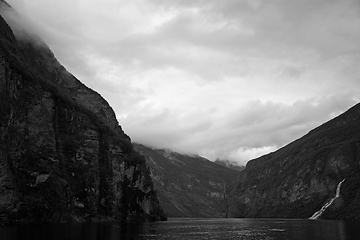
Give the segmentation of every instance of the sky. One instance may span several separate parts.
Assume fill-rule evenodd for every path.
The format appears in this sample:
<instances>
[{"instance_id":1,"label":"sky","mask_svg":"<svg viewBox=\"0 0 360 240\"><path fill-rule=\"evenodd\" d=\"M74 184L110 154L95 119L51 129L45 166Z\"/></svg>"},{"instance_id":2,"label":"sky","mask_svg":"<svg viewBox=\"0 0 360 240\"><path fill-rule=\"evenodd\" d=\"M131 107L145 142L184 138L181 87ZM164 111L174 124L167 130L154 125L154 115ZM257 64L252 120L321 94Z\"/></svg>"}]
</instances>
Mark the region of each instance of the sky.
<instances>
[{"instance_id":1,"label":"sky","mask_svg":"<svg viewBox=\"0 0 360 240\"><path fill-rule=\"evenodd\" d=\"M87 86L100 93L114 109L120 125L133 141L157 148L166 148L183 153L200 155L211 160L226 159L244 165L249 160L276 150L302 136L312 129L340 114L360 101L360 0L104 0L6 0L22 17L27 26L46 42L62 65Z\"/></svg>"}]
</instances>

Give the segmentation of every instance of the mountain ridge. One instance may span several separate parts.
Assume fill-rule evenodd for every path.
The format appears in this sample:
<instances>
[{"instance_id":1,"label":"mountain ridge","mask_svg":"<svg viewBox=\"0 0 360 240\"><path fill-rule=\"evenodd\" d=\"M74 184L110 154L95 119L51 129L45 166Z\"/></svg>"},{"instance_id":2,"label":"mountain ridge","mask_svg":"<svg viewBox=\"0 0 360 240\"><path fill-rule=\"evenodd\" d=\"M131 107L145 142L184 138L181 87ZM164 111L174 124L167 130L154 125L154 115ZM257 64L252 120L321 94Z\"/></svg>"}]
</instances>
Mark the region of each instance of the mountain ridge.
<instances>
[{"instance_id":1,"label":"mountain ridge","mask_svg":"<svg viewBox=\"0 0 360 240\"><path fill-rule=\"evenodd\" d=\"M347 111L312 130L302 137L273 152L252 160L247 163L245 170L240 173L238 183L232 193L231 214L237 217L269 217L292 218L308 218L315 212L327 201L333 197L337 184L345 178L342 189L353 188L357 179L356 175L359 170L360 154L360 104L357 104ZM346 216L341 209L345 209L349 202L354 200L351 198L343 198L343 204L336 209L331 208L324 213L324 219L328 216L327 212L338 212L331 218L352 219L358 218L354 214ZM345 196L346 192L341 193Z\"/></svg>"},{"instance_id":2,"label":"mountain ridge","mask_svg":"<svg viewBox=\"0 0 360 240\"><path fill-rule=\"evenodd\" d=\"M123 131L116 118L113 110L101 95L87 87L66 70L57 60L49 48L44 44L38 44L30 38L17 38L8 24L1 14L0 21L0 181L0 224L7 224L80 221L105 219L112 220L164 220L165 218L154 190L149 170L145 164L145 159L134 151L130 139ZM0 1L1 12L8 11L7 5Z\"/></svg>"},{"instance_id":3,"label":"mountain ridge","mask_svg":"<svg viewBox=\"0 0 360 240\"><path fill-rule=\"evenodd\" d=\"M245 169L245 166L243 166L236 164L237 163L229 160L219 159L217 159L213 162L215 163L229 168L240 172Z\"/></svg>"},{"instance_id":4,"label":"mountain ridge","mask_svg":"<svg viewBox=\"0 0 360 240\"><path fill-rule=\"evenodd\" d=\"M155 188L158 194L160 203L166 214L170 217L226 217L228 206L228 196L233 183L237 179L238 172L229 168L214 163L205 158L198 156L182 154L172 151L168 151L164 149L149 148L144 145L133 143L135 150L144 156L150 169Z\"/></svg>"}]
</instances>

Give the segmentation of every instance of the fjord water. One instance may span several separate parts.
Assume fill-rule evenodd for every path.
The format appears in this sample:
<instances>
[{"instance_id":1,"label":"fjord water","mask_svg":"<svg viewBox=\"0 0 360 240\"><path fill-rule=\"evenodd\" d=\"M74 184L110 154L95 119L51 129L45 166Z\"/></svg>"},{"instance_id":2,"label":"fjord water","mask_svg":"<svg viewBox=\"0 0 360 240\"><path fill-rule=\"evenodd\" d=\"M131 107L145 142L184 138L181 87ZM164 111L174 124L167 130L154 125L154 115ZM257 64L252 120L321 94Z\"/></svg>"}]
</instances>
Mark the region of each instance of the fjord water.
<instances>
[{"instance_id":1,"label":"fjord water","mask_svg":"<svg viewBox=\"0 0 360 240\"><path fill-rule=\"evenodd\" d=\"M132 239L136 240L155 239L243 239L264 239L268 240L272 239L317 240L339 240L360 239L360 222L313 220L264 219L170 219L166 222L152 222L127 224L101 223L52 224L20 226L0 226L0 239L4 240L113 240Z\"/></svg>"}]
</instances>

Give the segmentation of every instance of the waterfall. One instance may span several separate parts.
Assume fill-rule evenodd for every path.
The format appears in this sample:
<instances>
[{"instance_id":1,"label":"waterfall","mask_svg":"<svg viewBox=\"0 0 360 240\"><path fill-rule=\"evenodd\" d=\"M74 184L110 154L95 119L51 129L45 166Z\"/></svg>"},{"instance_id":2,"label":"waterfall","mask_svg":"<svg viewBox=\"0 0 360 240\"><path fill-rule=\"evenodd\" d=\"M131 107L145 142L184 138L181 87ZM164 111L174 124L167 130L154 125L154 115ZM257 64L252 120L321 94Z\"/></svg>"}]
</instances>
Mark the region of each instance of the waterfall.
<instances>
[{"instance_id":1,"label":"waterfall","mask_svg":"<svg viewBox=\"0 0 360 240\"><path fill-rule=\"evenodd\" d=\"M309 219L310 219L314 220L319 218L326 209L332 204L334 200L340 196L340 191L341 185L345 180L344 178L337 186L335 197L334 197L324 204L321 209L313 214Z\"/></svg>"}]
</instances>

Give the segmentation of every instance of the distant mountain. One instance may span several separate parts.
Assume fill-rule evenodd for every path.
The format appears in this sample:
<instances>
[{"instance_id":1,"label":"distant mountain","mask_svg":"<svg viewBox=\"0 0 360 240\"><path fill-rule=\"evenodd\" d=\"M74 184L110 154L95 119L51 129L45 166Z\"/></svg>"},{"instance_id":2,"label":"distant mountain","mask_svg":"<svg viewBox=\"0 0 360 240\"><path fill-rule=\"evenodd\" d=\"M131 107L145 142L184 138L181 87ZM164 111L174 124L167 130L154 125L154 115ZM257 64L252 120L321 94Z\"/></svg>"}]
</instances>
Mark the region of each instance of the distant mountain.
<instances>
[{"instance_id":1,"label":"distant mountain","mask_svg":"<svg viewBox=\"0 0 360 240\"><path fill-rule=\"evenodd\" d=\"M238 163L227 160L219 159L217 159L213 162L215 163L232 169L240 172L244 170L245 168L245 166L240 166L236 164Z\"/></svg>"},{"instance_id":2,"label":"distant mountain","mask_svg":"<svg viewBox=\"0 0 360 240\"><path fill-rule=\"evenodd\" d=\"M145 164L145 159L133 150L130 138L124 133L107 101L96 92L87 87L66 70L57 60L49 48L36 37L30 36L17 38L6 21L6 16L17 16L5 1L0 0L0 177L0 224L29 224L49 222L74 222L90 220L161 220L165 219L153 186L149 171Z\"/></svg>"},{"instance_id":3,"label":"distant mountain","mask_svg":"<svg viewBox=\"0 0 360 240\"><path fill-rule=\"evenodd\" d=\"M248 162L244 171L239 173L239 180L232 193L230 204L230 215L234 217L267 217L290 218L308 218L321 208L325 203L335 196L336 189L340 181L345 180L341 186L340 195L320 218L343 219L355 219L360 220L360 113L360 104L357 104L346 112L311 131L301 138L274 152Z\"/></svg>"},{"instance_id":4,"label":"distant mountain","mask_svg":"<svg viewBox=\"0 0 360 240\"><path fill-rule=\"evenodd\" d=\"M138 144L134 144L134 149L144 156L145 156L147 164L150 168L152 179L159 198L160 204L169 217L226 217L228 205L227 198L233 183L237 179L239 172L214 163L204 158L197 156L184 155L164 149L154 149Z\"/></svg>"}]
</instances>

